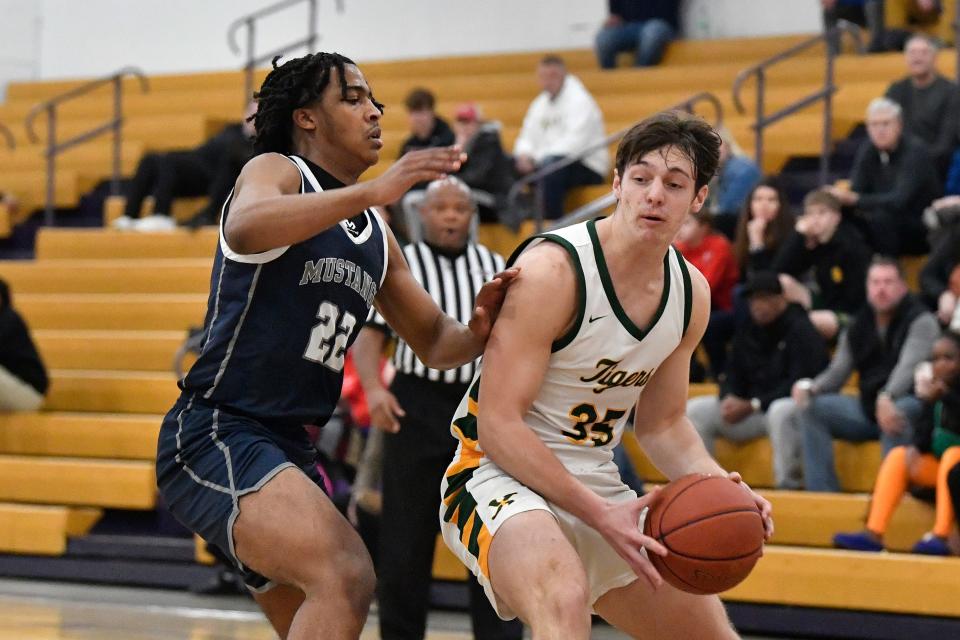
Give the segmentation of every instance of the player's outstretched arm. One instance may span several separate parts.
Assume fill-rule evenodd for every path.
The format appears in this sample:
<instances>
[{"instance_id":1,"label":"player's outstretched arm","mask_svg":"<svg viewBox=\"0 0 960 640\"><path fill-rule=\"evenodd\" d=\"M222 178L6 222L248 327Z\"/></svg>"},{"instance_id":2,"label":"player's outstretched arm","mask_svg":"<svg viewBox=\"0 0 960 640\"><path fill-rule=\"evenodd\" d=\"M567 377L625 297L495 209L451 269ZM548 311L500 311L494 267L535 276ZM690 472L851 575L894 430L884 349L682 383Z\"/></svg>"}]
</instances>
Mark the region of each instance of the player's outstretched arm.
<instances>
[{"instance_id":1,"label":"player's outstretched arm","mask_svg":"<svg viewBox=\"0 0 960 640\"><path fill-rule=\"evenodd\" d=\"M506 292L519 270L515 268L499 273L482 287L476 299L472 319L467 327L444 313L412 275L394 235L388 229L388 270L384 282L375 299L374 305L394 331L410 346L425 365L437 369L448 369L470 362L480 355L499 313Z\"/></svg>"},{"instance_id":2,"label":"player's outstretched arm","mask_svg":"<svg viewBox=\"0 0 960 640\"><path fill-rule=\"evenodd\" d=\"M237 181L225 227L225 239L232 250L241 254L253 254L302 242L371 206L384 205L396 200L415 184L436 179L457 171L465 157L457 146L421 150L407 154L380 177L366 182L316 193L300 194L301 175L290 160L277 153L269 153L256 156L245 165Z\"/></svg>"},{"instance_id":3,"label":"player's outstretched arm","mask_svg":"<svg viewBox=\"0 0 960 640\"><path fill-rule=\"evenodd\" d=\"M666 554L665 547L641 533L638 527L640 511L656 499L655 493L638 500L616 504L608 503L574 477L523 420L539 391L548 367L553 341L565 333L573 323L578 302L574 272L564 249L551 243L542 243L522 255L517 263L522 271L510 288L485 350L480 392L478 431L481 448L489 458L514 478L599 531L640 576L646 577L655 588L662 580L641 550L645 546L651 553Z\"/></svg>"},{"instance_id":4,"label":"player's outstretched arm","mask_svg":"<svg viewBox=\"0 0 960 640\"><path fill-rule=\"evenodd\" d=\"M691 278L693 289L693 310L686 334L678 347L660 366L647 384L636 407L635 431L636 438L654 465L671 480L692 473L704 473L714 475L727 475L737 482L742 482L738 473L728 474L709 454L695 428L686 416L686 407L689 390L689 369L692 356L703 335L709 320L710 306L709 286L702 274L690 265ZM770 503L744 485L753 496L763 515L768 539L773 533Z\"/></svg>"}]
</instances>

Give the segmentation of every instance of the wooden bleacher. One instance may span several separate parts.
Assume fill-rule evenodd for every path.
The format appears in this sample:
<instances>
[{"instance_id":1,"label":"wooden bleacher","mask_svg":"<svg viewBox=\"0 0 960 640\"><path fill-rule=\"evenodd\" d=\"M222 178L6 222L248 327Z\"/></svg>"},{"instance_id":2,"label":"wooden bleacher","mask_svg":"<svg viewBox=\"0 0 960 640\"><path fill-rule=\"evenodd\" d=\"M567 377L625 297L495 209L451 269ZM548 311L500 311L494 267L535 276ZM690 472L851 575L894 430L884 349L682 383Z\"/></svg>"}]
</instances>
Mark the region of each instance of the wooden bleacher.
<instances>
[{"instance_id":1,"label":"wooden bleacher","mask_svg":"<svg viewBox=\"0 0 960 640\"><path fill-rule=\"evenodd\" d=\"M663 65L649 69L623 68L614 73L598 70L591 50L560 51L570 68L594 94L605 114L608 132L620 129L656 110L676 103L698 90L714 91L725 107L726 123L744 149L753 149L750 115L736 114L729 91L734 78L744 67L800 41L800 36L709 41L684 41L671 44ZM511 148L527 106L538 90L533 72L541 53L471 56L397 62L369 62L360 64L379 99L389 106L383 121L385 147L381 155L383 161L366 174L369 179L388 169L407 131L400 104L411 87L429 86L440 98L439 112L447 117L463 101L478 101L488 117L502 122L505 148ZM193 147L240 114L242 77L239 71L151 76L151 92L141 94L134 79L127 79L125 136L122 169L128 176L143 152ZM27 210L42 206L45 187L43 145L30 142L22 124L25 115L36 103L77 85L82 81L12 82L0 110L0 119L10 125L19 146L15 151L0 150L0 189L16 193ZM838 90L834 105L834 140L845 136L862 118L867 102L884 91L887 84L904 73L902 56L894 53L866 57L844 56L836 61ZM57 207L75 207L81 195L110 174L110 137L102 137L58 157ZM765 171L776 171L791 155L813 155L819 152L821 105L812 105L796 116L767 129ZM813 49L807 54L771 69L768 78L767 109L779 108L820 86L824 59ZM61 136L82 131L109 115L113 103L107 87L63 107L58 126ZM948 51L939 59L940 70L950 77L955 62ZM749 111L753 109L752 86L747 85L743 97ZM45 125L38 122L38 135L43 138ZM254 80L259 83L266 74L261 69Z\"/></svg>"},{"instance_id":2,"label":"wooden bleacher","mask_svg":"<svg viewBox=\"0 0 960 640\"><path fill-rule=\"evenodd\" d=\"M178 394L169 365L188 328L203 322L215 231L133 234L104 230L51 229L39 233L35 263L0 263L0 276L13 284L16 305L26 318L51 369L52 386L44 413L0 417L0 553L63 554L69 538L87 533L107 508L149 510L155 507L153 455L161 417ZM951 594L960 561L922 558L901 554L860 554L826 550L833 532L860 528L880 456L877 444L836 446L840 474L846 493L833 495L763 490L777 510L777 534L753 576L725 597L735 601L960 617L960 603ZM664 67L648 70L595 71L592 51L560 52L601 102L610 131L700 90L715 90L727 109L727 124L747 150L753 146L748 117L736 115L728 92L739 69L798 40L794 37L712 42L684 42L671 47ZM506 146L511 146L527 104L537 91L531 72L540 53L362 64L379 99L397 106L410 88L426 84L439 94L441 115L449 115L459 101L478 100L488 116L502 121ZM144 151L192 146L240 113L238 72L151 77L152 93L125 97L129 116L122 167L128 173ZM867 102L903 73L901 55L839 59L835 138L842 137L861 119ZM63 157L57 205L74 206L83 192L108 175L106 139ZM791 155L819 152L819 106L769 130L764 168L776 169ZM0 150L0 189L11 188L28 205L39 206L43 190L42 147L26 145L13 154ZM810 90L821 74L822 58L810 54L770 74L769 107L781 106ZM742 445L718 443L718 458L759 488L772 485L769 442L760 440ZM68 81L12 84L0 112L0 120L16 124L32 105L75 84ZM907 498L895 517L887 539L893 549L907 550L933 518L929 506ZM63 119L66 132L107 114L107 92L70 106ZM385 171L406 128L400 109L391 108L384 119L385 159L368 176ZM440 544L433 572L438 579L463 580L464 568ZM499 228L481 230L505 253L530 231L518 234ZM568 208L582 204L609 190L603 186L579 190L568 198ZM637 449L629 452L647 480L662 479ZM951 54L943 53L940 70L952 74ZM690 394L716 393L712 385L697 385Z\"/></svg>"}]
</instances>

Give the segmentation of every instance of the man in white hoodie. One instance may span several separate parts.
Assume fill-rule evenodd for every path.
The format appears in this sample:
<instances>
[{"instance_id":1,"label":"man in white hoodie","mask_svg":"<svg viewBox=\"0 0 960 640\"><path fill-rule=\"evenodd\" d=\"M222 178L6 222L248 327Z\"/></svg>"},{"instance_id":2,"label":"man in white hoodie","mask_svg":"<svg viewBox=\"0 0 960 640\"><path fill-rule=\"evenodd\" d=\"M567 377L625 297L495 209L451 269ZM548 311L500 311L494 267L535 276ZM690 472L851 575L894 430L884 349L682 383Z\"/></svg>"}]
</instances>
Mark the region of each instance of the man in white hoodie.
<instances>
[{"instance_id":1,"label":"man in white hoodie","mask_svg":"<svg viewBox=\"0 0 960 640\"><path fill-rule=\"evenodd\" d=\"M592 146L596 148L571 164L546 176L542 181L544 216L548 219L557 219L564 214L563 203L566 192L574 186L604 184L609 169L607 148L601 144L605 136L603 117L598 105L579 79L568 73L562 59L549 54L540 61L537 71L538 80L543 91L532 102L525 116L522 128L514 147L516 167L520 174L527 174L558 159L579 155Z\"/></svg>"}]
</instances>

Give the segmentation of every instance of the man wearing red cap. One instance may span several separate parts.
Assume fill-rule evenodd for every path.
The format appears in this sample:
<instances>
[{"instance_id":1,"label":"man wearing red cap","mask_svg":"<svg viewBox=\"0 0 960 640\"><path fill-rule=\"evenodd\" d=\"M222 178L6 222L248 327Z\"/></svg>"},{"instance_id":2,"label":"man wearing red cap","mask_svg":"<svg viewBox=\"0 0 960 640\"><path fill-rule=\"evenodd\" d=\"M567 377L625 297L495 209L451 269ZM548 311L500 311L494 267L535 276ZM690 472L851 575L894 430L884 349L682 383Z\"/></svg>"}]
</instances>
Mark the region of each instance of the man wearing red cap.
<instances>
[{"instance_id":1,"label":"man wearing red cap","mask_svg":"<svg viewBox=\"0 0 960 640\"><path fill-rule=\"evenodd\" d=\"M460 146L467 155L467 160L456 175L470 187L478 206L480 222L485 223L498 222L498 211L503 208L507 192L512 182L512 173L509 159L503 151L500 134L500 122L483 121L479 107L474 103L463 103L456 109L453 127L455 135L455 143Z\"/></svg>"}]
</instances>

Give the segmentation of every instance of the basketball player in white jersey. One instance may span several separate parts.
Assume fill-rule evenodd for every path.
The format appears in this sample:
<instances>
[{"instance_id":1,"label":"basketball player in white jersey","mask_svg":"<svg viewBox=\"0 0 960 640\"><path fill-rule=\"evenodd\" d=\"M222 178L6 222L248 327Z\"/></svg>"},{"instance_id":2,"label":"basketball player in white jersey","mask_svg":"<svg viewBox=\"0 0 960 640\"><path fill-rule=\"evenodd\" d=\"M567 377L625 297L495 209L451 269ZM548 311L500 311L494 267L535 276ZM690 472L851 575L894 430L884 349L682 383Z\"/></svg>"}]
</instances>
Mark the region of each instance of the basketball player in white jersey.
<instances>
[{"instance_id":1,"label":"basketball player in white jersey","mask_svg":"<svg viewBox=\"0 0 960 640\"><path fill-rule=\"evenodd\" d=\"M642 534L642 518L657 494L639 498L623 484L611 458L631 409L636 408L635 435L654 464L671 479L695 472L728 475L709 455L685 413L691 355L701 339L709 316L709 288L704 278L669 245L688 212L702 208L718 159L719 137L703 120L665 112L634 126L618 147L613 189L619 204L610 218L575 225L534 239L514 254L521 273L510 290L486 348L481 371L458 409L451 430L461 443L442 484L441 526L446 543L477 576L501 618L519 617L533 628L533 639L589 639L591 610L634 638L737 638L717 596L693 596L664 583L645 553L667 554L662 544ZM768 536L772 533L771 504L744 485L762 511Z\"/></svg>"}]
</instances>

